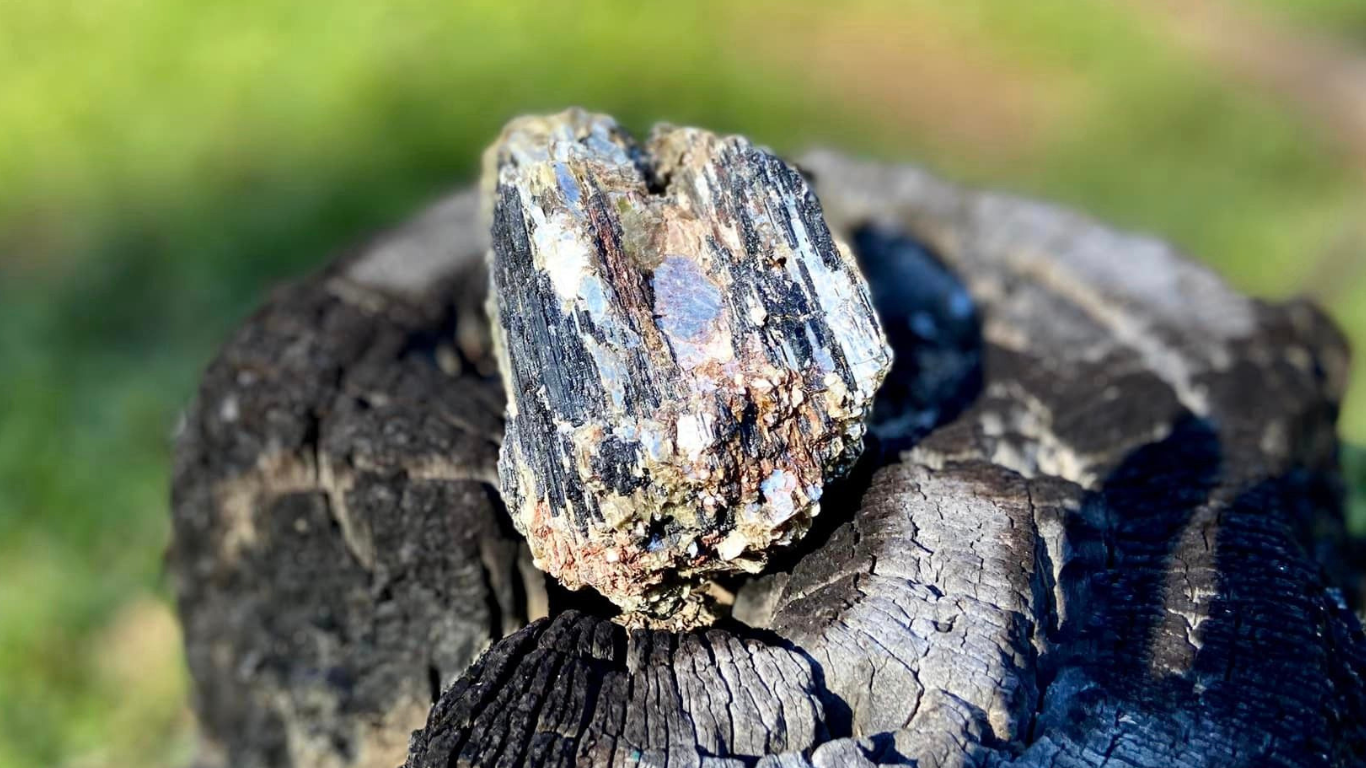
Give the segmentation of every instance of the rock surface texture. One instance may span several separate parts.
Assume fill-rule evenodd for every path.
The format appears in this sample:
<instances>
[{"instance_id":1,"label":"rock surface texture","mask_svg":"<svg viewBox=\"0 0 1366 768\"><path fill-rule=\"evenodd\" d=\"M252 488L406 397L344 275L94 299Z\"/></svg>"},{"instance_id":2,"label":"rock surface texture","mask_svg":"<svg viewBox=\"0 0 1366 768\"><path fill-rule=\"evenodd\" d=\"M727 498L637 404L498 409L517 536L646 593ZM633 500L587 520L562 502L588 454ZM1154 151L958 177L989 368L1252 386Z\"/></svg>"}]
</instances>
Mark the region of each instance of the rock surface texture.
<instances>
[{"instance_id":1,"label":"rock surface texture","mask_svg":"<svg viewBox=\"0 0 1366 768\"><path fill-rule=\"evenodd\" d=\"M579 593L544 591L498 501L496 464L505 404L491 365L483 294L486 239L471 195L457 195L403 228L343 257L322 273L276 292L211 365L179 439L171 558L204 738L202 766L389 766L556 766L824 767L889 765L1162 768L1169 766L1357 766L1366 761L1366 651L1343 545L1334 424L1347 358L1341 337L1311 306L1250 301L1157 241L1121 234L1059 207L955 187L919 171L818 154L803 158L830 225L856 252L897 359L874 403L863 455L845 478L827 485L812 530L755 577L737 578L734 616L702 632L625 630Z\"/></svg>"},{"instance_id":2,"label":"rock surface texture","mask_svg":"<svg viewBox=\"0 0 1366 768\"><path fill-rule=\"evenodd\" d=\"M857 459L874 395L892 361L860 271L847 248L832 237L815 196L797 170L745 140L688 128L659 127L640 148L609 118L574 110L557 115L516 119L487 154L484 185L492 218L491 314L509 407L500 464L503 498L539 565L569 588L591 586L626 610L652 614L656 622L689 625L687 597L701 575L739 570L759 571L775 546L790 545L810 528L827 479L842 473Z\"/></svg>"}]
</instances>

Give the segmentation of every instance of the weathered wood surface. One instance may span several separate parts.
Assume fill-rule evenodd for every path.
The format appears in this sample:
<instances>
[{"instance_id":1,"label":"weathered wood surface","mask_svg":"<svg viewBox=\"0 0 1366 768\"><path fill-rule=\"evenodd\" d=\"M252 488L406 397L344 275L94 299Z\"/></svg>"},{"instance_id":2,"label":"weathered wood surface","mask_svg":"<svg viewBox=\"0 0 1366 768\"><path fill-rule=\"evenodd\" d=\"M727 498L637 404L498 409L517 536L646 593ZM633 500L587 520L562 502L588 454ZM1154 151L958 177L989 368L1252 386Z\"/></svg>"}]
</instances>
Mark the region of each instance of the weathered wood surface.
<instances>
[{"instance_id":1,"label":"weathered wood surface","mask_svg":"<svg viewBox=\"0 0 1366 768\"><path fill-rule=\"evenodd\" d=\"M174 538L170 555L204 742L200 762L234 766L379 766L391 768L402 759L410 731L422 723L437 690L453 681L486 645L544 610L544 583L531 567L497 500L496 464L503 397L491 370L480 372L483 280L465 273L483 263L474 195L466 192L442 203L408 226L359 250L313 278L281 289L241 328L207 370L178 440L173 488Z\"/></svg>"},{"instance_id":2,"label":"weathered wood surface","mask_svg":"<svg viewBox=\"0 0 1366 768\"><path fill-rule=\"evenodd\" d=\"M1116 233L1058 207L962 190L919 172L818 154L805 158L829 221L855 244L898 359L876 405L869 449L851 477L828 490L815 531L765 576L736 583L735 619L703 633L624 632L592 602L539 591L543 582L519 568L517 544L491 491L502 400L484 356L478 255L484 246L467 197L455 197L419 221L273 297L211 365L179 443L172 556L209 765L395 765L414 726L408 765L931 766L1359 765L1366 757L1366 641L1345 600L1334 421L1347 365L1343 339L1312 307L1249 301L1155 240ZM452 682L422 724L433 686ZM550 617L495 639L546 610Z\"/></svg>"}]
</instances>

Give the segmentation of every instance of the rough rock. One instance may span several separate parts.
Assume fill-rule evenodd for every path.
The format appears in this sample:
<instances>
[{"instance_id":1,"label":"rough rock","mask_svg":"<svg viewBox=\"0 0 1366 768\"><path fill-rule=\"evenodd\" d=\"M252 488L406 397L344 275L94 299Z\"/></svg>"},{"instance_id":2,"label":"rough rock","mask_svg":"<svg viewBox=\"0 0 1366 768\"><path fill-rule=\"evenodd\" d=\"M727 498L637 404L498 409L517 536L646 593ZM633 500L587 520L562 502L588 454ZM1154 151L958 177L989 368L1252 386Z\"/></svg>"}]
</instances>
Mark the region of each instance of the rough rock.
<instances>
[{"instance_id":1,"label":"rough rock","mask_svg":"<svg viewBox=\"0 0 1366 768\"><path fill-rule=\"evenodd\" d=\"M843 473L860 453L868 410L892 360L865 283L847 247L831 236L816 198L798 171L744 139L660 125L642 148L609 118L573 110L559 115L516 119L486 155L484 187L492 219L491 306L495 343L509 403L499 470L505 502L539 565L571 589L590 585L623 608L681 627L700 620L692 590L703 575L760 569L773 549L794 543L812 525L827 480Z\"/></svg>"}]
</instances>

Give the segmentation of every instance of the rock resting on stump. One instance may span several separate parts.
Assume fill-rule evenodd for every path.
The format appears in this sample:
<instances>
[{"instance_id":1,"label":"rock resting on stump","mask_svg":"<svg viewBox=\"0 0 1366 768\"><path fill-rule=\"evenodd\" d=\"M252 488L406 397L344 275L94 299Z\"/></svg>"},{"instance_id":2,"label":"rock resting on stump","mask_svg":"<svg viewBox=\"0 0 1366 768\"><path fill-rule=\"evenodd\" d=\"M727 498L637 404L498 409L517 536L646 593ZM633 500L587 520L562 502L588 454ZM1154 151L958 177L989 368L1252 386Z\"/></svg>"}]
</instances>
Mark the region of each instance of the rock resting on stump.
<instances>
[{"instance_id":1,"label":"rock resting on stump","mask_svg":"<svg viewBox=\"0 0 1366 768\"><path fill-rule=\"evenodd\" d=\"M827 478L843 473L857 459L874 394L891 366L891 355L852 253L831 236L815 197L796 169L738 137L724 138L696 129L660 126L642 148L609 118L573 110L552 117L516 119L487 154L484 187L492 222L490 319L509 408L499 470L504 501L539 566L570 589L587 585L658 628L684 629L711 622L710 606L694 591L706 574L761 571L771 550L798 540L812 524Z\"/></svg>"},{"instance_id":2,"label":"rock resting on stump","mask_svg":"<svg viewBox=\"0 0 1366 768\"><path fill-rule=\"evenodd\" d=\"M622 628L609 602L562 589L539 572L498 491L505 401L486 313L491 216L465 191L269 297L210 364L178 438L169 565L178 596L202 737L199 766L508 766L1356 766L1366 761L1366 651L1345 537L1334 425L1348 367L1343 337L1310 305L1255 302L1152 238L1122 234L1054 205L962 189L918 170L817 153L798 158L833 238L850 244L895 359L873 401L859 460L823 487L809 532L767 553L762 574L714 572L720 621L688 632ZM644 175L650 195L669 185Z\"/></svg>"}]
</instances>

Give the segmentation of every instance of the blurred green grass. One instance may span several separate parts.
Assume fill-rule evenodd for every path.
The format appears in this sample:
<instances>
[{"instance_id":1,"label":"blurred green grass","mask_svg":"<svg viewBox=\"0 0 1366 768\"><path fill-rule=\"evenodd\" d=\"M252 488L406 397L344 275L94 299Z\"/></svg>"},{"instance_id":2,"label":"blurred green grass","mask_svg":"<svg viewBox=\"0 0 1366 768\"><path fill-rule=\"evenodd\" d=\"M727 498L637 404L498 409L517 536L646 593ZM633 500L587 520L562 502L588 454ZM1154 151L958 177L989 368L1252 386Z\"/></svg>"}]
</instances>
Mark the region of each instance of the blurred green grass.
<instances>
[{"instance_id":1,"label":"blurred green grass","mask_svg":"<svg viewBox=\"0 0 1366 768\"><path fill-rule=\"evenodd\" d=\"M745 133L786 152L821 143L883 158L918 162L970 182L1050 196L1125 226L1157 232L1207 261L1241 289L1273 298L1312 289L1359 345L1366 339L1366 303L1358 280L1331 281L1341 239L1366 202L1363 179L1293 113L1189 56L1122 6L1061 0L934 2L639 3L439 2L421 0L305 6L278 0L92 0L76 3L0 0L0 434L0 766L182 765L191 747L183 666L161 576L170 434L200 370L223 337L273 282L305 271L364 233L387 224L472 173L481 147L513 113L579 104L614 114L640 130L657 118ZM1366 46L1366 11L1350 0L1261 0L1262 4ZM1366 370L1359 359L1342 429L1354 441L1366 440Z\"/></svg>"},{"instance_id":2,"label":"blurred green grass","mask_svg":"<svg viewBox=\"0 0 1366 768\"><path fill-rule=\"evenodd\" d=\"M1356 0L1256 0L1261 4L1295 22L1327 30L1346 39L1352 39L1366 44L1366 5Z\"/></svg>"}]
</instances>

